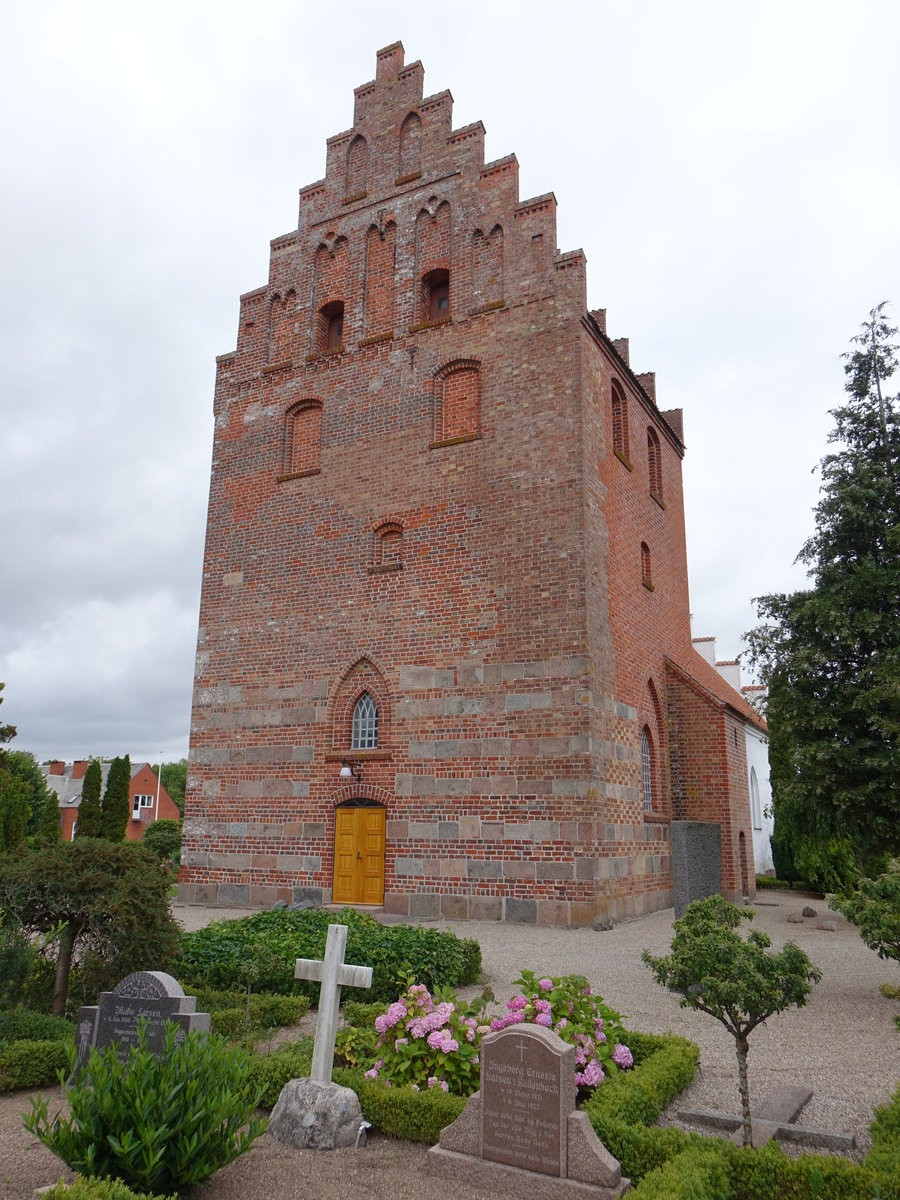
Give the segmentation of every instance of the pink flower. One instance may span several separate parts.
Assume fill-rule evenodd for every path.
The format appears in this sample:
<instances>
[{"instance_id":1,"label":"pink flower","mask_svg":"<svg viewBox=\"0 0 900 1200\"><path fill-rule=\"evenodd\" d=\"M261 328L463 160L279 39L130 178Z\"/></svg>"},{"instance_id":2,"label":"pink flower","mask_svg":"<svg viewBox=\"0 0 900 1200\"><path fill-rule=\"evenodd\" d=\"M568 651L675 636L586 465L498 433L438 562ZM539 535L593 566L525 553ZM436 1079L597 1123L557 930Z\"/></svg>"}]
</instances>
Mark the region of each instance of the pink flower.
<instances>
[{"instance_id":1,"label":"pink flower","mask_svg":"<svg viewBox=\"0 0 900 1200\"><path fill-rule=\"evenodd\" d=\"M535 1003L536 1012L548 1014L552 1013L552 1006L550 1002L539 998Z\"/></svg>"},{"instance_id":2,"label":"pink flower","mask_svg":"<svg viewBox=\"0 0 900 1200\"><path fill-rule=\"evenodd\" d=\"M473 1065L478 1065L480 1061L479 1055L477 1054L472 1057L471 1061Z\"/></svg>"},{"instance_id":3,"label":"pink flower","mask_svg":"<svg viewBox=\"0 0 900 1200\"><path fill-rule=\"evenodd\" d=\"M378 1075L378 1070L377 1066L376 1066L365 1072L365 1078L372 1079L377 1079Z\"/></svg>"},{"instance_id":4,"label":"pink flower","mask_svg":"<svg viewBox=\"0 0 900 1200\"><path fill-rule=\"evenodd\" d=\"M535 1018L535 1023L545 1027L550 1027L552 1024L552 1017L549 1013L541 1012Z\"/></svg>"},{"instance_id":5,"label":"pink flower","mask_svg":"<svg viewBox=\"0 0 900 1200\"><path fill-rule=\"evenodd\" d=\"M603 1044L607 1042L607 1035L603 1032L598 1032L594 1040L599 1044Z\"/></svg>"},{"instance_id":6,"label":"pink flower","mask_svg":"<svg viewBox=\"0 0 900 1200\"><path fill-rule=\"evenodd\" d=\"M558 1022L556 1026L556 1030L561 1030L567 1027L568 1023L567 1019L563 1017Z\"/></svg>"},{"instance_id":7,"label":"pink flower","mask_svg":"<svg viewBox=\"0 0 900 1200\"><path fill-rule=\"evenodd\" d=\"M633 1056L630 1050L624 1045L617 1043L614 1048L612 1055L613 1060L621 1069L627 1069L633 1066Z\"/></svg>"},{"instance_id":8,"label":"pink flower","mask_svg":"<svg viewBox=\"0 0 900 1200\"><path fill-rule=\"evenodd\" d=\"M446 1053L451 1053L458 1050L458 1042L452 1038L448 1030L439 1030L431 1033L427 1039L428 1045L433 1049L442 1051Z\"/></svg>"},{"instance_id":9,"label":"pink flower","mask_svg":"<svg viewBox=\"0 0 900 1200\"><path fill-rule=\"evenodd\" d=\"M403 1037L395 1040L395 1052L399 1051L399 1046L408 1044L408 1038Z\"/></svg>"},{"instance_id":10,"label":"pink flower","mask_svg":"<svg viewBox=\"0 0 900 1200\"><path fill-rule=\"evenodd\" d=\"M429 1027L427 1023L427 1018L421 1017L414 1019L407 1024L407 1032L414 1038L423 1038L429 1031Z\"/></svg>"},{"instance_id":11,"label":"pink flower","mask_svg":"<svg viewBox=\"0 0 900 1200\"><path fill-rule=\"evenodd\" d=\"M467 1040L472 1044L475 1040L476 1034L475 1029L470 1027L467 1031Z\"/></svg>"},{"instance_id":12,"label":"pink flower","mask_svg":"<svg viewBox=\"0 0 900 1200\"><path fill-rule=\"evenodd\" d=\"M376 1032L383 1034L389 1029L397 1025L402 1019L406 1017L408 1011L405 1003L401 1000L391 1004L386 1013L376 1018L375 1023Z\"/></svg>"},{"instance_id":13,"label":"pink flower","mask_svg":"<svg viewBox=\"0 0 900 1200\"><path fill-rule=\"evenodd\" d=\"M528 1001L526 997L520 994L511 998L507 1003L508 1009L515 1012L523 1009L527 1007Z\"/></svg>"},{"instance_id":14,"label":"pink flower","mask_svg":"<svg viewBox=\"0 0 900 1200\"><path fill-rule=\"evenodd\" d=\"M447 1082L443 1080L441 1080L439 1085L444 1092L449 1092L449 1086Z\"/></svg>"},{"instance_id":15,"label":"pink flower","mask_svg":"<svg viewBox=\"0 0 900 1200\"><path fill-rule=\"evenodd\" d=\"M553 987L553 981L549 978L542 978L538 983L538 987L543 991L550 991Z\"/></svg>"},{"instance_id":16,"label":"pink flower","mask_svg":"<svg viewBox=\"0 0 900 1200\"><path fill-rule=\"evenodd\" d=\"M434 1087L439 1083L436 1077L433 1076L428 1078L427 1083L429 1089Z\"/></svg>"}]
</instances>

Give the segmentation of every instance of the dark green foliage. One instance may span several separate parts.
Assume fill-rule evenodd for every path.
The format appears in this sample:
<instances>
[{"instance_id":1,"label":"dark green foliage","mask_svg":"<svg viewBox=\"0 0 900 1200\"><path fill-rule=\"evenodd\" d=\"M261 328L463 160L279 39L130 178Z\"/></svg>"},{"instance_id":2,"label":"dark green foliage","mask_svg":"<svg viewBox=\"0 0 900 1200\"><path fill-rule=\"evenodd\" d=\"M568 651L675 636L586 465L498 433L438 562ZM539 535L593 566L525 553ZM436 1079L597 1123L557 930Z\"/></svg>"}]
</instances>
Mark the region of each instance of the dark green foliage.
<instances>
[{"instance_id":1,"label":"dark green foliage","mask_svg":"<svg viewBox=\"0 0 900 1200\"><path fill-rule=\"evenodd\" d=\"M313 1044L312 1039L308 1038L299 1042L282 1046L270 1054L255 1054L251 1056L249 1064L248 1087L260 1096L259 1105L270 1110L274 1107L285 1084L292 1079L308 1076L311 1068Z\"/></svg>"},{"instance_id":2,"label":"dark green foliage","mask_svg":"<svg viewBox=\"0 0 900 1200\"><path fill-rule=\"evenodd\" d=\"M407 1088L393 1088L373 1080L367 1080L360 1070L334 1069L333 1082L352 1088L358 1095L364 1118L383 1132L412 1141L432 1145L439 1140L441 1130L456 1119L466 1106L466 1098L450 1095L437 1088L415 1092Z\"/></svg>"},{"instance_id":3,"label":"dark green foliage","mask_svg":"<svg viewBox=\"0 0 900 1200\"><path fill-rule=\"evenodd\" d=\"M140 969L167 969L180 948L180 932L168 908L169 875L157 858L138 845L113 844L97 839L83 839L0 858L0 908L28 934L51 934L64 927L46 953L55 952L58 968L54 1010L58 1016L64 1012L72 955L79 964L79 1002L93 1002L102 990L112 988L123 976Z\"/></svg>"},{"instance_id":4,"label":"dark green foliage","mask_svg":"<svg viewBox=\"0 0 900 1200\"><path fill-rule=\"evenodd\" d=\"M887 1105L876 1108L870 1130L872 1141L872 1146L866 1161L873 1168L893 1178L898 1192L900 1192L900 1085L898 1085L891 1102Z\"/></svg>"},{"instance_id":5,"label":"dark green foliage","mask_svg":"<svg viewBox=\"0 0 900 1200\"><path fill-rule=\"evenodd\" d=\"M873 879L861 879L857 890L845 894L828 897L831 907L843 913L859 930L861 938L871 948L878 952L879 957L900 961L900 859L894 859L884 873Z\"/></svg>"},{"instance_id":6,"label":"dark green foliage","mask_svg":"<svg viewBox=\"0 0 900 1200\"><path fill-rule=\"evenodd\" d=\"M183 758L179 761L162 764L161 773L161 782L183 815L186 785L187 759Z\"/></svg>"},{"instance_id":7,"label":"dark green foliage","mask_svg":"<svg viewBox=\"0 0 900 1200\"><path fill-rule=\"evenodd\" d=\"M19 777L9 768L8 763L13 756L7 753L3 755L0 761L0 854L16 851L24 845L31 813L27 783Z\"/></svg>"},{"instance_id":8,"label":"dark green foliage","mask_svg":"<svg viewBox=\"0 0 900 1200\"><path fill-rule=\"evenodd\" d=\"M177 1197L150 1196L134 1192L119 1180L89 1179L78 1175L72 1184L66 1184L61 1181L41 1194L43 1200L177 1200Z\"/></svg>"},{"instance_id":9,"label":"dark green foliage","mask_svg":"<svg viewBox=\"0 0 900 1200\"><path fill-rule=\"evenodd\" d=\"M900 404L882 389L897 366L896 334L880 305L870 313L845 360L847 401L832 411L835 423L829 440L838 448L823 459L821 498L815 512L816 531L797 555L813 576L811 586L802 592L764 596L755 602L765 623L747 635L751 656L770 688L767 715L772 740L770 750L776 830L792 855L797 870L808 878L810 866L820 872L819 881L834 887L845 866L840 840L846 838L856 858L887 850L900 853L900 685Z\"/></svg>"},{"instance_id":10,"label":"dark green foliage","mask_svg":"<svg viewBox=\"0 0 900 1200\"><path fill-rule=\"evenodd\" d=\"M163 1051L158 1055L151 1052L146 1024L139 1030L139 1044L131 1048L127 1062L121 1063L113 1046L92 1053L84 1070L66 1092L72 1117L49 1117L45 1099L32 1099L32 1110L24 1117L26 1127L71 1168L91 1177L120 1178L129 1186L144 1192L185 1192L248 1149L266 1124L252 1114L260 1098L247 1087L248 1061L245 1053L215 1037L190 1033L179 1043L179 1028L167 1022ZM74 1068L75 1052L73 1046L69 1066Z\"/></svg>"},{"instance_id":11,"label":"dark green foliage","mask_svg":"<svg viewBox=\"0 0 900 1200\"><path fill-rule=\"evenodd\" d=\"M180 822L169 819L161 819L149 825L142 840L145 847L155 853L158 857L175 865L179 865L180 859L182 831Z\"/></svg>"},{"instance_id":12,"label":"dark green foliage","mask_svg":"<svg viewBox=\"0 0 900 1200\"><path fill-rule=\"evenodd\" d=\"M321 910L262 912L236 920L218 922L184 936L184 954L175 974L197 985L230 989L243 981L242 966L254 945L264 945L272 956L274 965L255 981L255 986L266 991L287 993L297 991L318 1001L318 984L293 979L296 957L323 958L328 924L341 923L348 925L347 962L373 967L373 983L365 996L388 1003L396 998L398 982L411 972L432 991L436 985L459 986L477 979L481 964L478 942L459 940L454 934L415 926L383 926L370 916L346 908L339 913L327 913Z\"/></svg>"},{"instance_id":13,"label":"dark green foliage","mask_svg":"<svg viewBox=\"0 0 900 1200\"><path fill-rule=\"evenodd\" d=\"M35 829L33 840L36 846L51 844L59 841L61 837L60 814L56 795L48 789L49 800L43 806L40 818Z\"/></svg>"},{"instance_id":14,"label":"dark green foliage","mask_svg":"<svg viewBox=\"0 0 900 1200\"><path fill-rule=\"evenodd\" d=\"M130 756L113 758L110 766L102 802L100 832L100 836L112 842L120 842L124 840L130 814L129 792L131 777Z\"/></svg>"},{"instance_id":15,"label":"dark green foliage","mask_svg":"<svg viewBox=\"0 0 900 1200\"><path fill-rule=\"evenodd\" d=\"M3 765L11 777L23 786L25 799L29 812L26 832L29 837L34 836L45 817L45 811L48 807L58 823L58 801L55 793L48 788L45 778L38 763L32 754L22 751L10 751L5 753Z\"/></svg>"},{"instance_id":16,"label":"dark green foliage","mask_svg":"<svg viewBox=\"0 0 900 1200\"><path fill-rule=\"evenodd\" d=\"M18 926L8 920L4 921L2 910L0 908L0 1008L10 1008L22 1002L34 970L35 952ZM2 1026L2 1018L0 1018L0 1041L3 1037Z\"/></svg>"},{"instance_id":17,"label":"dark green foliage","mask_svg":"<svg viewBox=\"0 0 900 1200\"><path fill-rule=\"evenodd\" d=\"M71 1041L40 1039L36 1040L20 1040L0 1045L0 1092L5 1092L48 1085L54 1083L62 1072L67 1074L70 1053L72 1049Z\"/></svg>"},{"instance_id":18,"label":"dark green foliage","mask_svg":"<svg viewBox=\"0 0 900 1200\"><path fill-rule=\"evenodd\" d=\"M745 941L738 930L743 919L752 920L753 911L738 908L718 895L689 903L684 916L675 922L671 955L655 958L645 950L641 956L659 984L681 995L681 1004L715 1017L735 1039L742 1106L744 1145L750 1144L750 1103L747 1076L748 1034L770 1016L793 1006L804 1007L812 985L821 978L821 973L795 944L788 942L779 953L770 953L771 939L759 930L751 930Z\"/></svg>"},{"instance_id":19,"label":"dark green foliage","mask_svg":"<svg viewBox=\"0 0 900 1200\"><path fill-rule=\"evenodd\" d=\"M731 1200L733 1193L727 1167L721 1154L713 1146L691 1147L647 1174L632 1194L641 1200Z\"/></svg>"},{"instance_id":20,"label":"dark green foliage","mask_svg":"<svg viewBox=\"0 0 900 1200\"><path fill-rule=\"evenodd\" d=\"M99 761L93 758L88 764L82 783L82 789L75 832L75 839L100 837L101 832L102 816L101 807L102 769Z\"/></svg>"},{"instance_id":21,"label":"dark green foliage","mask_svg":"<svg viewBox=\"0 0 900 1200\"><path fill-rule=\"evenodd\" d=\"M305 996L254 993L250 998L249 1024L247 1018L246 996L237 993L235 1001L229 1005L210 1007L212 1032L227 1037L242 1037L248 1034L257 1034L265 1030L294 1025L305 1015L309 1007L309 999ZM202 1011L206 1006L198 998L198 1006Z\"/></svg>"},{"instance_id":22,"label":"dark green foliage","mask_svg":"<svg viewBox=\"0 0 900 1200\"><path fill-rule=\"evenodd\" d=\"M19 1006L11 1009L0 1011L0 1045L23 1040L39 1040L74 1041L75 1026L72 1022L27 1008Z\"/></svg>"}]
</instances>

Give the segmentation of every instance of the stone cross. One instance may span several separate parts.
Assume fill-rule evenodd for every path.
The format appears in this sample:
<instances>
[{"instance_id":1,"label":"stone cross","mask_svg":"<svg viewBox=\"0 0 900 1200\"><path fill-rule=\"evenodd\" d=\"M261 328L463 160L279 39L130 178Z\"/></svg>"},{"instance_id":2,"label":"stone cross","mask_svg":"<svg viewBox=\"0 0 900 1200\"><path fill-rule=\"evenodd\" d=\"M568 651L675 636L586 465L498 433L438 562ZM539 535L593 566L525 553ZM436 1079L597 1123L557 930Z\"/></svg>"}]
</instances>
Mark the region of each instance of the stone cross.
<instances>
[{"instance_id":1,"label":"stone cross","mask_svg":"<svg viewBox=\"0 0 900 1200\"><path fill-rule=\"evenodd\" d=\"M328 924L324 961L308 959L296 959L294 978L321 982L315 1034L314 1049L310 1078L315 1081L327 1084L331 1083L335 1043L342 985L368 989L372 982L373 968L344 964L348 928L344 924Z\"/></svg>"}]
</instances>

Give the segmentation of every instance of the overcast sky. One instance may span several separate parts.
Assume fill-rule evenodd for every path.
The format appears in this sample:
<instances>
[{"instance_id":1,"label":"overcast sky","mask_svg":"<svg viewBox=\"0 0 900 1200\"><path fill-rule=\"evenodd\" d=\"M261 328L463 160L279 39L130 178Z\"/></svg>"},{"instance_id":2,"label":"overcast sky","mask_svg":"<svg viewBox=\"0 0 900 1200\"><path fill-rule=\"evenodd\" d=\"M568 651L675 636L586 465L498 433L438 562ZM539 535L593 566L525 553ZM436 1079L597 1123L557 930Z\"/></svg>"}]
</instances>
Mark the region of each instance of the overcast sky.
<instances>
[{"instance_id":1,"label":"overcast sky","mask_svg":"<svg viewBox=\"0 0 900 1200\"><path fill-rule=\"evenodd\" d=\"M609 335L629 337L632 369L656 371L659 405L684 408L686 517L694 634L717 634L719 657L734 657L754 619L751 597L803 585L793 558L809 533L832 407L843 398L840 354L870 308L887 298L900 318L900 6L895 3L591 3L315 4L289 2L44 2L5 6L0 35L0 680L6 680L2 718L19 726L15 746L45 758L130 752L135 758L180 757L187 749L211 444L214 357L235 347L239 294L266 283L270 239L296 226L297 189L325 175L325 138L351 127L354 87L375 77L375 50L397 39L424 65L426 94L451 89L456 128L481 118L487 129L487 159L517 153L523 199L552 190L558 199L559 247L587 252L589 307L607 307Z\"/></svg>"}]
</instances>

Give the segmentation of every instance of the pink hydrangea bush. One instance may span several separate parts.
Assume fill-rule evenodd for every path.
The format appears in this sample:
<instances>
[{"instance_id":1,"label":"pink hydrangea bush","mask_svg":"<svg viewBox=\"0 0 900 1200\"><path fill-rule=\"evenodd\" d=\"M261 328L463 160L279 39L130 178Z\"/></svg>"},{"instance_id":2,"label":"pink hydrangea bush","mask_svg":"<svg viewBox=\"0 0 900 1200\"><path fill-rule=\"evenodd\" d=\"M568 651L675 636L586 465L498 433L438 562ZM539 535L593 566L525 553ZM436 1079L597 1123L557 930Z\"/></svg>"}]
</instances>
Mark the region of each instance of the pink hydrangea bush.
<instances>
[{"instance_id":1,"label":"pink hydrangea bush","mask_svg":"<svg viewBox=\"0 0 900 1200\"><path fill-rule=\"evenodd\" d=\"M538 977L534 972L524 971L516 982L521 991L507 1002L507 1013L491 1021L491 1031L497 1031L522 1022L536 1023L552 1030L576 1049L576 1091L590 1091L599 1085L606 1076L633 1066L633 1057L624 1042L625 1033L620 1014L605 1004L583 977L575 975L560 977Z\"/></svg>"},{"instance_id":2,"label":"pink hydrangea bush","mask_svg":"<svg viewBox=\"0 0 900 1200\"><path fill-rule=\"evenodd\" d=\"M480 1081L480 1035L488 1029L482 1017L483 1001L470 1007L442 989L432 996L423 984L410 984L404 994L375 1020L378 1060L365 1076L395 1086L405 1086L413 1089L438 1088L458 1096L468 1096L478 1089Z\"/></svg>"}]
</instances>

